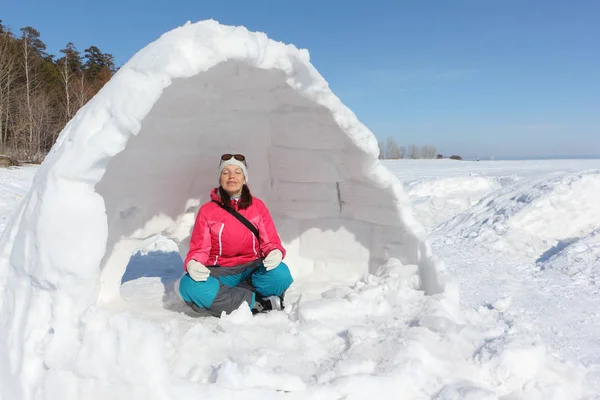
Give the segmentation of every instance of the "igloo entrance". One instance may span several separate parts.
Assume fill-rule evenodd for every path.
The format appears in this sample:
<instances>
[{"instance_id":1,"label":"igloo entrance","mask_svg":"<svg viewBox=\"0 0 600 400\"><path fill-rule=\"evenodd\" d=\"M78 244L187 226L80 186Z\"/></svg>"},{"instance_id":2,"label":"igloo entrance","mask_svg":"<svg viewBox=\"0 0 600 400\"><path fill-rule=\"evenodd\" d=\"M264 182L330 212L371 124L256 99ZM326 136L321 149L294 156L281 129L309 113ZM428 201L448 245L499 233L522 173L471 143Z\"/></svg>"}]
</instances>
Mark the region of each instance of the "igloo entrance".
<instances>
[{"instance_id":1,"label":"igloo entrance","mask_svg":"<svg viewBox=\"0 0 600 400\"><path fill-rule=\"evenodd\" d=\"M286 260L297 276L310 273L316 267L348 274L360 274L381 264L389 257L396 257L407 263L423 263L423 245L407 225L406 204L395 188L373 180L378 164L375 155L355 143L336 121L328 108L304 97L288 84L286 74L281 70L256 68L240 61L228 61L190 78L175 80L163 93L143 121L140 132L129 140L124 150L110 159L106 172L95 188L104 199L108 223L108 240L102 264L100 302L109 301L119 296L119 286L131 255L144 239L161 232L180 245L180 251L184 258L198 205L208 200L209 191L217 185L217 167L219 156L226 152L240 152L247 156L249 168L249 185L253 194L264 200L269 207L288 254Z\"/></svg>"}]
</instances>

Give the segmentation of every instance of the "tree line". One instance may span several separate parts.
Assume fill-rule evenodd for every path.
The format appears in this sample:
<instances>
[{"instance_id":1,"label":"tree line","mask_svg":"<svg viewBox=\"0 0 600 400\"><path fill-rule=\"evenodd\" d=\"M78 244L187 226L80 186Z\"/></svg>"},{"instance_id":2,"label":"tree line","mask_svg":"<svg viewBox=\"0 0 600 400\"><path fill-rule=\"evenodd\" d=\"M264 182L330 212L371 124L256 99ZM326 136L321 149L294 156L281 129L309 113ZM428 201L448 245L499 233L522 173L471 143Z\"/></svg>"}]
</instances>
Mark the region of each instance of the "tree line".
<instances>
[{"instance_id":1,"label":"tree line","mask_svg":"<svg viewBox=\"0 0 600 400\"><path fill-rule=\"evenodd\" d=\"M426 159L443 158L442 154L438 154L435 146L429 145L424 145L420 147L411 143L406 147L398 144L393 138L388 137L384 140L379 142L380 155L379 156L380 159Z\"/></svg>"},{"instance_id":2,"label":"tree line","mask_svg":"<svg viewBox=\"0 0 600 400\"><path fill-rule=\"evenodd\" d=\"M56 140L61 130L80 108L86 104L111 78L117 70L113 56L108 53L103 53L97 46L90 46L81 54L72 42L67 43L58 56L48 54L38 31L29 26L20 29L20 34L16 35L0 21L0 153L27 162L41 162Z\"/></svg>"},{"instance_id":3,"label":"tree line","mask_svg":"<svg viewBox=\"0 0 600 400\"><path fill-rule=\"evenodd\" d=\"M413 144L408 145L407 147L399 145L393 138L388 137L384 141L380 140L378 141L380 153L379 154L379 159L441 159L446 158L442 154L437 153L436 147L431 145L424 145L420 147ZM448 158L454 160L462 160L461 156L454 154L447 158Z\"/></svg>"}]
</instances>

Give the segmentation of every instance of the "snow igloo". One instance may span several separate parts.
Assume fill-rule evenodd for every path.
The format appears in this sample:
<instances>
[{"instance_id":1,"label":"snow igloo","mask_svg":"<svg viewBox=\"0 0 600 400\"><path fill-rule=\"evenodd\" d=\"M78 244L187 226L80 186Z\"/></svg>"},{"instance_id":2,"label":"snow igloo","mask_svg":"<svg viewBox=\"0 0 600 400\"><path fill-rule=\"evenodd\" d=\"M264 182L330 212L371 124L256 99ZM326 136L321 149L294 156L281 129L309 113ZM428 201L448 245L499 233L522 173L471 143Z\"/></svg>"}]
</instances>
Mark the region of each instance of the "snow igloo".
<instances>
[{"instance_id":1,"label":"snow igloo","mask_svg":"<svg viewBox=\"0 0 600 400\"><path fill-rule=\"evenodd\" d=\"M392 257L419 267L421 288L427 295L441 291L436 274L436 264L401 183L379 162L377 139L336 96L310 62L308 52L239 27L224 26L211 20L185 25L167 33L135 54L66 126L34 178L32 188L15 213L1 238L0 294L0 374L13 377L14 388L2 388L3 394L20 392L23 381L32 382L49 371L60 371L76 354L82 327L95 321L91 310L118 300L120 283L130 258L143 241L160 233L177 243L184 255L198 206L208 200L209 190L217 186L217 166L221 153L243 153L248 158L250 191L267 203L287 252L286 261L297 280L322 272L358 276L373 271Z\"/></svg>"}]
</instances>

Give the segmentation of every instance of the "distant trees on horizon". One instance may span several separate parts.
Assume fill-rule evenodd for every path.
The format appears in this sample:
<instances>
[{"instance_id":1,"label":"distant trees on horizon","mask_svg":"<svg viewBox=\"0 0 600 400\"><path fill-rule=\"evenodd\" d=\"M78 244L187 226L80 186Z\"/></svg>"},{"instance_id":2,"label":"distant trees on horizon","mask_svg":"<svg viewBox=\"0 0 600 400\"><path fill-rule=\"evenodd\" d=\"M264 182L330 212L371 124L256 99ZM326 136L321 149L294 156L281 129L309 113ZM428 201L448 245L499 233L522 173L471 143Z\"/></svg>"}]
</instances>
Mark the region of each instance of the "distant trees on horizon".
<instances>
[{"instance_id":1,"label":"distant trees on horizon","mask_svg":"<svg viewBox=\"0 0 600 400\"><path fill-rule=\"evenodd\" d=\"M113 56L108 53L103 53L97 46L91 46L85 49L82 55L72 42L67 43L58 56L46 53L46 47L37 30L29 26L20 29L18 37L0 21L0 153L28 162L40 162L51 148L64 126L87 101L93 97L111 78L117 70Z\"/></svg>"},{"instance_id":2,"label":"distant trees on horizon","mask_svg":"<svg viewBox=\"0 0 600 400\"><path fill-rule=\"evenodd\" d=\"M432 145L424 145L420 147L414 144L410 144L406 147L398 144L395 139L389 137L384 140L379 142L380 155L379 156L380 159L433 159L440 156L437 152L436 147Z\"/></svg>"},{"instance_id":3,"label":"distant trees on horizon","mask_svg":"<svg viewBox=\"0 0 600 400\"><path fill-rule=\"evenodd\" d=\"M446 158L441 154L437 153L436 147L432 145L424 145L420 147L414 144L410 144L406 147L398 144L395 139L389 137L384 140L378 140L379 148L380 152L379 159L441 159ZM449 159L458 160L462 160L462 157L455 155L449 157Z\"/></svg>"}]
</instances>

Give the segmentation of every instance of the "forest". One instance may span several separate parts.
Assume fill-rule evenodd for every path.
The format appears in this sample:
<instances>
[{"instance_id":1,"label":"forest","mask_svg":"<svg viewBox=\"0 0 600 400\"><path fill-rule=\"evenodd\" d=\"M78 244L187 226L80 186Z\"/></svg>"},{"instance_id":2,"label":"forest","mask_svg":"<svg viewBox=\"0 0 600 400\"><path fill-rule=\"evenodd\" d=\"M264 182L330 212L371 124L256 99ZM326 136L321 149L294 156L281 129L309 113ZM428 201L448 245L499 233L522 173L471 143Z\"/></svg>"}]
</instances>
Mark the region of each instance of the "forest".
<instances>
[{"instance_id":1,"label":"forest","mask_svg":"<svg viewBox=\"0 0 600 400\"><path fill-rule=\"evenodd\" d=\"M72 42L67 43L58 55L49 54L39 32L34 28L29 26L21 28L18 33L12 31L0 21L0 154L22 162L35 163L41 162L55 142L59 134L66 124L111 78L117 70L112 55L101 51L98 47L91 45L81 53Z\"/></svg>"}]
</instances>

